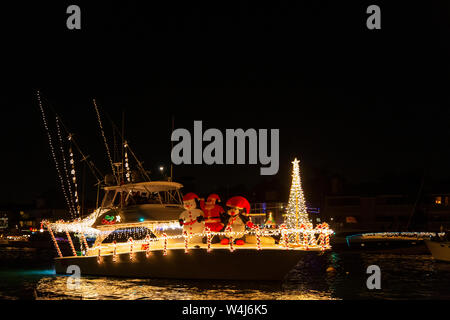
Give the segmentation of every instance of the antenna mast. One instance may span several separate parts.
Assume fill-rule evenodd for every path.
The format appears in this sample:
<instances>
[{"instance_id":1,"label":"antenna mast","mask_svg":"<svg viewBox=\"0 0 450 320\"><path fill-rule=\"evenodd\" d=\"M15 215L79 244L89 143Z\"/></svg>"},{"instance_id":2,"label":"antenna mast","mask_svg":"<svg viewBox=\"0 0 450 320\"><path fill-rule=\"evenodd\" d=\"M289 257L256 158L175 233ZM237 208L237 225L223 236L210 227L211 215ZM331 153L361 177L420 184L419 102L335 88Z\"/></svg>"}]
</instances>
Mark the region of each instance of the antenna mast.
<instances>
[{"instance_id":1,"label":"antenna mast","mask_svg":"<svg viewBox=\"0 0 450 320\"><path fill-rule=\"evenodd\" d=\"M171 164L170 165L170 181L173 181L173 164L171 160L170 159ZM174 130L174 117L172 114L172 130L171 135ZM172 139L170 139L171 141L171 151L173 148L173 143Z\"/></svg>"},{"instance_id":2,"label":"antenna mast","mask_svg":"<svg viewBox=\"0 0 450 320\"><path fill-rule=\"evenodd\" d=\"M117 176L116 175L116 171L114 167L114 165L106 138L103 127L99 111L95 99L93 99L93 101L94 107L96 112L99 125L100 129L104 142L106 148L107 154L112 170L112 172L114 176L116 179L117 184L119 184L119 180Z\"/></svg>"},{"instance_id":3,"label":"antenna mast","mask_svg":"<svg viewBox=\"0 0 450 320\"><path fill-rule=\"evenodd\" d=\"M129 142L125 141L124 136L124 130L122 130L116 125L107 112L103 110L103 112L110 122L114 130L120 135L120 139L123 141L122 146L123 149L126 142L127 146L127 149L135 160L138 168L144 177L149 181L151 181L150 177L147 172L144 168L142 164L144 163L140 161L139 160L136 155L133 151L129 144ZM123 161L124 156L123 158L122 156L122 161ZM118 165L120 166L122 162ZM124 120L124 116L123 114L123 118Z\"/></svg>"},{"instance_id":4,"label":"antenna mast","mask_svg":"<svg viewBox=\"0 0 450 320\"><path fill-rule=\"evenodd\" d=\"M125 144L124 137L124 132L125 124L124 126L125 120L125 112L126 111L122 110L122 127L121 142L121 146L122 154L121 158L122 168L121 180L125 181L124 176L124 142ZM130 177L129 177L130 179L132 178Z\"/></svg>"}]
</instances>

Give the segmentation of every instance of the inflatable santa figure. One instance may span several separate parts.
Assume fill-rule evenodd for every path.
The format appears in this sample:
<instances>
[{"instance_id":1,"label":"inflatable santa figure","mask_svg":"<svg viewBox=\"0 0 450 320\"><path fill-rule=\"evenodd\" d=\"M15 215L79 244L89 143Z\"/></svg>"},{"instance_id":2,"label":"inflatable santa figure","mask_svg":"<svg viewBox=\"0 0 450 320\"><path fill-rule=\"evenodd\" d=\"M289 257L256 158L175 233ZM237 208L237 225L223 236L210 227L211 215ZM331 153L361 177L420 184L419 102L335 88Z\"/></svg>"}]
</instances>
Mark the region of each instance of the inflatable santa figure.
<instances>
[{"instance_id":1,"label":"inflatable santa figure","mask_svg":"<svg viewBox=\"0 0 450 320\"><path fill-rule=\"evenodd\" d=\"M204 214L205 223L205 227L207 227L213 232L220 232L224 226L221 220L221 214L224 213L224 209L219 205L215 203L221 200L217 194L212 194L208 196L206 203L205 203L204 199L200 199L200 206Z\"/></svg>"},{"instance_id":2,"label":"inflatable santa figure","mask_svg":"<svg viewBox=\"0 0 450 320\"><path fill-rule=\"evenodd\" d=\"M185 231L189 237L189 243L201 243L202 237L200 234L204 232L204 224L202 221L203 215L202 217L203 212L199 209L197 209L197 205L195 199L198 199L198 196L194 193L187 193L183 198L183 205L186 210L182 212L179 218L179 222L182 227L183 225L183 235Z\"/></svg>"},{"instance_id":3,"label":"inflatable santa figure","mask_svg":"<svg viewBox=\"0 0 450 320\"><path fill-rule=\"evenodd\" d=\"M235 244L238 245L244 245L244 234L239 234L241 232L245 232L245 227L253 228L257 227L250 221L248 214L250 213L250 205L248 201L244 197L236 196L229 199L226 204L229 208L227 211L227 220L225 228L225 232L230 232L230 237L232 237ZM230 238L226 237L221 240L221 244L225 245L229 244ZM238 234L232 234L237 232Z\"/></svg>"}]
</instances>

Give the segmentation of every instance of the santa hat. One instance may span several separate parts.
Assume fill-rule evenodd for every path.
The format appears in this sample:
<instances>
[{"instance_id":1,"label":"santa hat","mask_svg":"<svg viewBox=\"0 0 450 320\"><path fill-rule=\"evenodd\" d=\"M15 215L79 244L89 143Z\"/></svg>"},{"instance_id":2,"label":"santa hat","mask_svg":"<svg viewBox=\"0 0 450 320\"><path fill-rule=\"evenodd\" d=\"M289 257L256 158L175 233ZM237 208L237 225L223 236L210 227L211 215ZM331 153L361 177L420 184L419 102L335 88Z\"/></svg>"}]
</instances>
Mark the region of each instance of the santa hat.
<instances>
[{"instance_id":1,"label":"santa hat","mask_svg":"<svg viewBox=\"0 0 450 320\"><path fill-rule=\"evenodd\" d=\"M216 201L221 201L219 196L216 194L210 194L207 199L207 200L216 199Z\"/></svg>"},{"instance_id":2,"label":"santa hat","mask_svg":"<svg viewBox=\"0 0 450 320\"><path fill-rule=\"evenodd\" d=\"M192 193L188 193L183 197L183 201L187 201L195 199L198 199L199 198L196 194L191 192Z\"/></svg>"},{"instance_id":3,"label":"santa hat","mask_svg":"<svg viewBox=\"0 0 450 320\"><path fill-rule=\"evenodd\" d=\"M248 200L243 197L239 196L236 196L231 198L227 201L226 205L230 207L236 207L241 209L245 208L246 210L246 214L249 214L250 212L250 205L248 201Z\"/></svg>"}]
</instances>

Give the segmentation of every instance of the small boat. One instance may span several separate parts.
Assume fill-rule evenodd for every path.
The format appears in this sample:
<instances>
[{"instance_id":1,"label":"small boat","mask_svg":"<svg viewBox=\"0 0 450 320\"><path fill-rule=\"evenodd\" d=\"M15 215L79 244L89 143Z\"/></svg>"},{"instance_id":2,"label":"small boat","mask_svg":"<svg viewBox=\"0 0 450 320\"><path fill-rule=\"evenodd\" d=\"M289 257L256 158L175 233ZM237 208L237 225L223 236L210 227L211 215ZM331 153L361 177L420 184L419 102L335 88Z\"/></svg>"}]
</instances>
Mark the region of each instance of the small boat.
<instances>
[{"instance_id":1,"label":"small boat","mask_svg":"<svg viewBox=\"0 0 450 320\"><path fill-rule=\"evenodd\" d=\"M450 262L450 241L429 240L425 240L425 243L432 255L434 259L441 261L443 261Z\"/></svg>"},{"instance_id":2,"label":"small boat","mask_svg":"<svg viewBox=\"0 0 450 320\"><path fill-rule=\"evenodd\" d=\"M1 237L0 240L0 247L25 247L28 245L29 241L29 237L26 235L6 235L8 236Z\"/></svg>"},{"instance_id":3,"label":"small boat","mask_svg":"<svg viewBox=\"0 0 450 320\"><path fill-rule=\"evenodd\" d=\"M424 243L425 240L430 239L436 235L436 233L428 232L376 232L374 233L365 233L349 235L346 238L347 247L351 249L368 250L399 250L404 253L406 252L415 253L425 253L426 249Z\"/></svg>"}]
</instances>

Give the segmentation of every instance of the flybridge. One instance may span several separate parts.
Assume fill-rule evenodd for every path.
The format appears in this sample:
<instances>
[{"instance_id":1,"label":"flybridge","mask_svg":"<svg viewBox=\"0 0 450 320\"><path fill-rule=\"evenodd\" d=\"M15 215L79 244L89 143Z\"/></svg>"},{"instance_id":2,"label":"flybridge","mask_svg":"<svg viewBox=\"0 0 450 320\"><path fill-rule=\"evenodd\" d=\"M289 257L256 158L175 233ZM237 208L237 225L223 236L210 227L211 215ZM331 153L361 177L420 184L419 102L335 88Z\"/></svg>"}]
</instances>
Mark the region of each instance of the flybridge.
<instances>
[{"instance_id":1,"label":"flybridge","mask_svg":"<svg viewBox=\"0 0 450 320\"><path fill-rule=\"evenodd\" d=\"M248 164L258 164L258 159L260 164L267 166L260 169L261 175L275 175L279 169L279 129L270 129L270 156L269 153L268 129L254 129L250 128L245 131L242 129L225 129L225 149L224 146L224 135L219 129L211 128L203 132L202 121L194 121L193 152L193 162L192 155L191 133L187 129L179 128L172 132L171 142L179 142L172 148L171 155L172 163L176 165L185 164L205 164L209 165L216 164L223 165L242 164L246 164L247 154L248 154ZM204 148L203 147L203 142L209 142ZM248 144L248 152L246 150Z\"/></svg>"}]
</instances>

